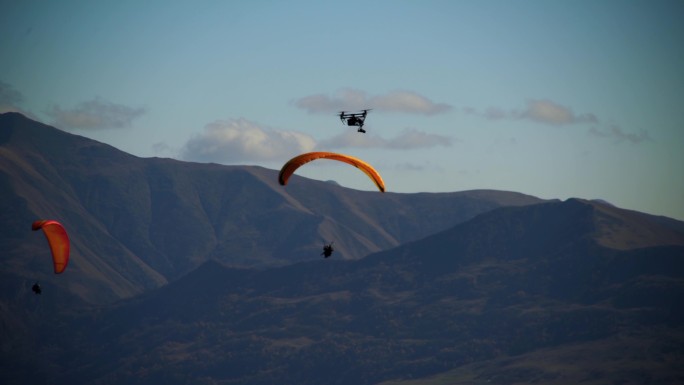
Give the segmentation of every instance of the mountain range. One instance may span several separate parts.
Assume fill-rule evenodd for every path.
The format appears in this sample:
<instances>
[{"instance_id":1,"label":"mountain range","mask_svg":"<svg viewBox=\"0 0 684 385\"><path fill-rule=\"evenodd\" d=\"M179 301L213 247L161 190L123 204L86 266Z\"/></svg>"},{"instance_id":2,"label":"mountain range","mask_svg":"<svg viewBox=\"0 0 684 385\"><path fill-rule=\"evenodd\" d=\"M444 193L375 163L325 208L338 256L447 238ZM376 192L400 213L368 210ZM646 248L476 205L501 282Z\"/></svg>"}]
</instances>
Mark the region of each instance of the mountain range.
<instances>
[{"instance_id":1,"label":"mountain range","mask_svg":"<svg viewBox=\"0 0 684 385\"><path fill-rule=\"evenodd\" d=\"M493 191L472 191L453 193L398 194L351 190L336 185L294 176L287 188L278 184L277 171L258 167L191 163L159 158L138 158L107 145L41 124L14 113L0 114L0 240L19 276L53 283L91 303L121 299L162 285L185 274L211 258L232 266L253 267L280 265L318 258L324 242L335 241L336 258L355 259L414 240L447 228L496 207L539 203L540 199L522 194ZM82 285L98 289L96 294L61 285L64 280L53 278L41 240L25 229L38 218L57 219L69 230L72 246L72 256L67 274L85 280Z\"/></svg>"},{"instance_id":2,"label":"mountain range","mask_svg":"<svg viewBox=\"0 0 684 385\"><path fill-rule=\"evenodd\" d=\"M135 157L98 142L63 132L13 113L0 115L0 244L3 250L1 383L176 384L372 384L653 383L684 383L684 222L618 208L601 201L577 199L547 201L519 193L486 190L433 194L402 194L359 191L300 177L284 187L277 184L277 171L258 167L189 163L166 159ZM66 273L54 276L44 242L28 229L33 219L59 218L70 231L74 252ZM319 257L322 242L334 240L338 250L330 260ZM44 293L37 297L28 289L35 279L43 282Z\"/></svg>"}]
</instances>

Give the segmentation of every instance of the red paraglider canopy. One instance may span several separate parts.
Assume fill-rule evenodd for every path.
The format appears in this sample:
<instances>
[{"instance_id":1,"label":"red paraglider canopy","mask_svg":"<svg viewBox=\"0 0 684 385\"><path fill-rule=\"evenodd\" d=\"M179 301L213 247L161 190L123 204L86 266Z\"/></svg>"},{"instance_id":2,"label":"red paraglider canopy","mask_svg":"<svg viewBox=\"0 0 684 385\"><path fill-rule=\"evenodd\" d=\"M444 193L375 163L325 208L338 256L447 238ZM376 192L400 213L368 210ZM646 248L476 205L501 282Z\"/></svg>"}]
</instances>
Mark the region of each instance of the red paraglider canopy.
<instances>
[{"instance_id":1,"label":"red paraglider canopy","mask_svg":"<svg viewBox=\"0 0 684 385\"><path fill-rule=\"evenodd\" d=\"M311 152L309 153L301 154L289 160L281 169L279 175L279 181L280 185L286 185L291 175L301 166L312 161L319 159L330 159L346 163L354 166L361 170L370 178L371 178L377 187L381 192L385 192L385 187L383 179L377 171L369 164L362 160L349 155L327 152Z\"/></svg>"},{"instance_id":2,"label":"red paraglider canopy","mask_svg":"<svg viewBox=\"0 0 684 385\"><path fill-rule=\"evenodd\" d=\"M60 274L65 270L68 263L70 250L70 245L68 236L63 226L59 222L52 220L38 220L32 223L32 230L35 231L42 229L48 241L52 255L55 274Z\"/></svg>"}]
</instances>

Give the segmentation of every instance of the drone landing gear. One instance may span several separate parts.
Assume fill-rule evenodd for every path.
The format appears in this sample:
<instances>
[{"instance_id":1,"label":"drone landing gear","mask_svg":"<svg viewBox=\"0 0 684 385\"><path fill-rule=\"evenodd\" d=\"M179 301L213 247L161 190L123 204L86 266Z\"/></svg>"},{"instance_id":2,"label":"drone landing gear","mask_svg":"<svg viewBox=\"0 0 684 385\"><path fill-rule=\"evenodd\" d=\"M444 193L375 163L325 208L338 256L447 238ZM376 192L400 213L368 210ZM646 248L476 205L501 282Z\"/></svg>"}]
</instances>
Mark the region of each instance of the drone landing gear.
<instances>
[{"instance_id":1,"label":"drone landing gear","mask_svg":"<svg viewBox=\"0 0 684 385\"><path fill-rule=\"evenodd\" d=\"M367 133L366 132L363 128L358 128L357 132L363 133Z\"/></svg>"}]
</instances>

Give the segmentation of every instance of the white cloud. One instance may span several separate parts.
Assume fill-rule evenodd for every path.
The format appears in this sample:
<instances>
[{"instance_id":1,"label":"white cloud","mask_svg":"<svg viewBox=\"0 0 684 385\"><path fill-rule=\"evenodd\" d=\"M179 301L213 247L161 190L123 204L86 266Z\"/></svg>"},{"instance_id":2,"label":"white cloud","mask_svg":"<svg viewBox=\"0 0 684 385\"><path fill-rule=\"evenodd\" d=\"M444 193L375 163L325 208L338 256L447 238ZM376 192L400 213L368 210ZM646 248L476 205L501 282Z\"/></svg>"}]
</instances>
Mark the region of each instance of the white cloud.
<instances>
[{"instance_id":1,"label":"white cloud","mask_svg":"<svg viewBox=\"0 0 684 385\"><path fill-rule=\"evenodd\" d=\"M270 129L262 127L245 119L233 119L225 121L216 121L205 126L204 131L187 142L181 150L181 157L187 160L224 163L246 161L264 161L279 160L290 157L294 154L310 151L314 148L315 142L313 138L303 133Z\"/></svg>"},{"instance_id":2,"label":"white cloud","mask_svg":"<svg viewBox=\"0 0 684 385\"><path fill-rule=\"evenodd\" d=\"M144 114L145 108L134 108L123 105L110 102L97 97L95 99L81 103L76 107L72 109L63 109L56 105L46 113L54 119L53 124L58 127L66 129L101 129L130 127L132 120Z\"/></svg>"},{"instance_id":3,"label":"white cloud","mask_svg":"<svg viewBox=\"0 0 684 385\"><path fill-rule=\"evenodd\" d=\"M341 89L331 96L323 94L317 94L304 97L294 101L294 105L298 107L306 110L310 113L332 113L340 111L357 111L363 109L372 109L377 111L392 112L398 112L431 115L449 111L453 107L444 103L436 103L425 97L412 91L398 90L383 95L369 96L363 91L352 89Z\"/></svg>"},{"instance_id":4,"label":"white cloud","mask_svg":"<svg viewBox=\"0 0 684 385\"><path fill-rule=\"evenodd\" d=\"M370 134L360 134L349 131L327 140L320 142L320 147L327 148L347 148L351 147L364 148L380 148L406 150L424 148L430 148L438 146L443 146L447 147L452 145L452 139L445 136L427 133L413 129L408 129L393 138L386 139Z\"/></svg>"}]
</instances>

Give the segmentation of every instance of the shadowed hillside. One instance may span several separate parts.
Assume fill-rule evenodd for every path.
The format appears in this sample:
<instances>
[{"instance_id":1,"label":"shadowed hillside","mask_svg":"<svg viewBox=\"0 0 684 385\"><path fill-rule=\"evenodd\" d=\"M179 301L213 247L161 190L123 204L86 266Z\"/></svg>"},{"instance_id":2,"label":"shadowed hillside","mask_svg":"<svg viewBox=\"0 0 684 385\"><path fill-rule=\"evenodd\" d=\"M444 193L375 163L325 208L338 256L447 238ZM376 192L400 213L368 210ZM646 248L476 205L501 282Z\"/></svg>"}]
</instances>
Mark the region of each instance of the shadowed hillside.
<instances>
[{"instance_id":1,"label":"shadowed hillside","mask_svg":"<svg viewBox=\"0 0 684 385\"><path fill-rule=\"evenodd\" d=\"M680 364L684 354L684 234L675 230L681 223L645 215L578 199L565 201L492 210L442 232L356 261L316 260L261 270L231 268L211 260L186 276L146 295L100 309L86 309L59 317L60 322L43 326L50 339L36 343L35 351L50 364L36 364L31 372L13 371L19 379L51 378L57 383L210 384L374 384L388 381L393 384L540 383L642 383L667 384L684 382L684 371ZM606 243L606 234L630 234L629 239L615 238Z\"/></svg>"}]
</instances>

